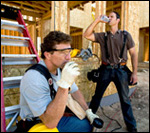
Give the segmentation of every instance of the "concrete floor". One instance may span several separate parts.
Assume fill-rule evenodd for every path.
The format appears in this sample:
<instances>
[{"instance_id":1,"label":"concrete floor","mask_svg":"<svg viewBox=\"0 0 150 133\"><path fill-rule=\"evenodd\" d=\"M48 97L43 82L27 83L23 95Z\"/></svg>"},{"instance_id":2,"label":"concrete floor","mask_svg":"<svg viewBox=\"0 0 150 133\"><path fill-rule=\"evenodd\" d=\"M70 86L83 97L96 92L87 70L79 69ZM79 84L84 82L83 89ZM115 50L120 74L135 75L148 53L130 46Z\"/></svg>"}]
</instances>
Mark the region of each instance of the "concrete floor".
<instances>
[{"instance_id":1,"label":"concrete floor","mask_svg":"<svg viewBox=\"0 0 150 133\"><path fill-rule=\"evenodd\" d=\"M136 86L136 90L134 94L131 99L132 109L133 107L133 113L135 118L137 122L137 126L138 132L149 132L149 69L147 70L140 70L138 73L138 85ZM127 132L126 126L123 119L122 112L120 106L120 102L118 102L114 104L109 106L104 106L103 109L105 114L111 118L117 120L122 127L121 129L114 131L115 132ZM105 116L102 112L102 109L99 108L98 112L97 110L97 116L98 114L103 121L104 121L104 125L102 129L94 129L95 132L110 132L114 129L119 127L119 126L116 121L112 121Z\"/></svg>"}]
</instances>

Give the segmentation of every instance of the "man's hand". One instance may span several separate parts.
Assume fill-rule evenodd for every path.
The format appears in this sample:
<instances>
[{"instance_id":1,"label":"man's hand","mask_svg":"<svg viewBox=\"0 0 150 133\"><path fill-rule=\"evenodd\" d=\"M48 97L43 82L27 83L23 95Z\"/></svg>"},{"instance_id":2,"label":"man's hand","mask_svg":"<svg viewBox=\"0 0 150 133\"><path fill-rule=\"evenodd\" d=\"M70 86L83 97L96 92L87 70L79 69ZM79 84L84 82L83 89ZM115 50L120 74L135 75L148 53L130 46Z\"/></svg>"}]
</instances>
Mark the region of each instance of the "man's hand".
<instances>
[{"instance_id":1,"label":"man's hand","mask_svg":"<svg viewBox=\"0 0 150 133\"><path fill-rule=\"evenodd\" d=\"M98 23L102 22L103 23L108 23L106 22L101 20L101 19L103 15L101 15L97 17L90 25L86 30L83 35L83 37L84 37L89 40L91 41L95 41L94 30L94 29Z\"/></svg>"},{"instance_id":2,"label":"man's hand","mask_svg":"<svg viewBox=\"0 0 150 133\"><path fill-rule=\"evenodd\" d=\"M78 69L78 64L77 64L74 62L67 62L62 71L61 79L60 80L56 82L58 86L62 88L67 89L72 86L73 82L74 83L77 76L80 75L79 68Z\"/></svg>"},{"instance_id":3,"label":"man's hand","mask_svg":"<svg viewBox=\"0 0 150 133\"><path fill-rule=\"evenodd\" d=\"M102 15L98 16L95 20L98 24L100 22L105 23L109 23L107 22L102 20L102 17L105 15Z\"/></svg>"},{"instance_id":4,"label":"man's hand","mask_svg":"<svg viewBox=\"0 0 150 133\"><path fill-rule=\"evenodd\" d=\"M137 74L132 73L130 78L130 82L134 85L136 82L137 84L138 77L137 79Z\"/></svg>"},{"instance_id":5,"label":"man's hand","mask_svg":"<svg viewBox=\"0 0 150 133\"><path fill-rule=\"evenodd\" d=\"M99 116L93 113L91 109L87 109L89 110L86 110L86 113L87 117L92 125L97 128L102 128L103 127L103 123L104 123L99 117Z\"/></svg>"},{"instance_id":6,"label":"man's hand","mask_svg":"<svg viewBox=\"0 0 150 133\"><path fill-rule=\"evenodd\" d=\"M88 119L89 119L89 120L92 125L95 118L99 118L99 116L94 114L91 109L87 109L89 110L86 110L86 114Z\"/></svg>"}]
</instances>

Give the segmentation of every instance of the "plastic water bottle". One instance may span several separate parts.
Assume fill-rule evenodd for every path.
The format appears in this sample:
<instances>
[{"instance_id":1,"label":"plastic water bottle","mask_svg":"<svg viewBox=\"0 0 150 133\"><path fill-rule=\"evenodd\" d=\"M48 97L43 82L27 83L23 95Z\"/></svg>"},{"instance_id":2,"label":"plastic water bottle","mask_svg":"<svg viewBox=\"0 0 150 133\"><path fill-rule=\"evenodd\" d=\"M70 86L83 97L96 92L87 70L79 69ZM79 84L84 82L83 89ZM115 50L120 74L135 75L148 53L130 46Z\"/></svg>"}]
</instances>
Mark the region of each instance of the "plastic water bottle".
<instances>
[{"instance_id":1,"label":"plastic water bottle","mask_svg":"<svg viewBox=\"0 0 150 133\"><path fill-rule=\"evenodd\" d=\"M107 16L103 15L101 18L102 21L106 22L110 22L109 18Z\"/></svg>"}]
</instances>

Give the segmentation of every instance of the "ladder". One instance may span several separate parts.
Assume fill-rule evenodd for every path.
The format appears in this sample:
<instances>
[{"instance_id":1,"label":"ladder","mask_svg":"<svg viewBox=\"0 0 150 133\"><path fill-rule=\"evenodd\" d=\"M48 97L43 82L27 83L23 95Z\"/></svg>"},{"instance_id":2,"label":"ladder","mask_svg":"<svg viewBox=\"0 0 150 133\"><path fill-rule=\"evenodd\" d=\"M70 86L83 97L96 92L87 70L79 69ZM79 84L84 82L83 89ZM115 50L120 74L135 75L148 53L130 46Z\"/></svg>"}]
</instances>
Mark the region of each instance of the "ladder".
<instances>
[{"instance_id":1,"label":"ladder","mask_svg":"<svg viewBox=\"0 0 150 133\"><path fill-rule=\"evenodd\" d=\"M17 9L3 5L1 5L1 18L4 18L18 22L17 24L12 23L1 20L1 29L4 29L13 31L17 31L23 34L23 37L18 36L2 35L1 36L1 48L6 46L13 47L28 47L29 53L31 54L1 54L1 132L11 131L10 130L14 122L15 122L19 114L20 110L20 109L19 105L15 105L7 107L5 107L4 102L4 90L7 89L19 88L20 82L22 78L22 75L18 76L10 77L4 77L3 73L3 69L5 66L9 66L22 65L20 66L27 65L31 65L36 63L40 61L40 59L33 43L30 36L24 21L21 13L19 9ZM8 125L6 126L6 119L9 119L12 118Z\"/></svg>"}]
</instances>

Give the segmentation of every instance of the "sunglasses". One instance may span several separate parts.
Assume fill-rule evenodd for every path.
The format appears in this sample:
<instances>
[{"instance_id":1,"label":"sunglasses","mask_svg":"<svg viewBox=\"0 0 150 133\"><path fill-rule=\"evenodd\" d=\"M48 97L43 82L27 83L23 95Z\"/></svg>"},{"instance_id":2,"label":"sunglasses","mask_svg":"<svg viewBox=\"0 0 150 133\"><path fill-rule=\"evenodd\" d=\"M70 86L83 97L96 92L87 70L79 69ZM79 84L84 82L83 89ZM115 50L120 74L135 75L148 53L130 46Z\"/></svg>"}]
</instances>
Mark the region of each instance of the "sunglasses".
<instances>
[{"instance_id":1,"label":"sunglasses","mask_svg":"<svg viewBox=\"0 0 150 133\"><path fill-rule=\"evenodd\" d=\"M49 52L52 51L59 51L64 54L66 55L70 54L73 49L74 48L66 48L64 49L53 49L49 50Z\"/></svg>"}]
</instances>

